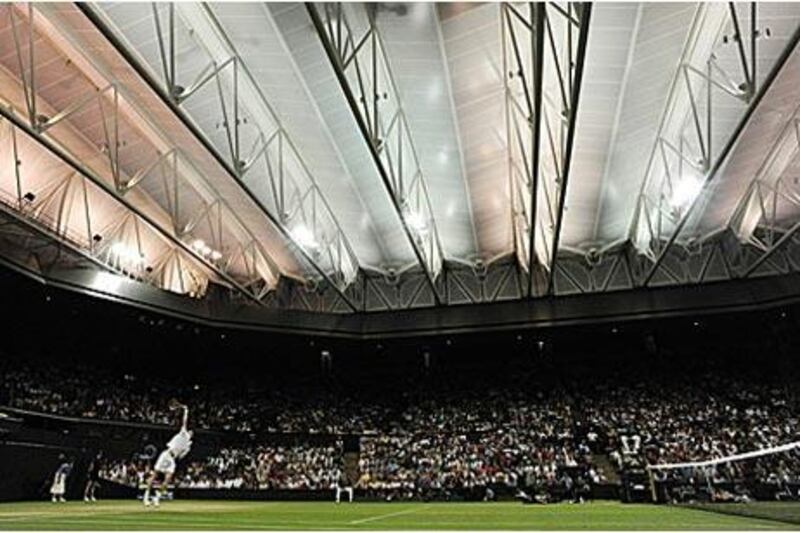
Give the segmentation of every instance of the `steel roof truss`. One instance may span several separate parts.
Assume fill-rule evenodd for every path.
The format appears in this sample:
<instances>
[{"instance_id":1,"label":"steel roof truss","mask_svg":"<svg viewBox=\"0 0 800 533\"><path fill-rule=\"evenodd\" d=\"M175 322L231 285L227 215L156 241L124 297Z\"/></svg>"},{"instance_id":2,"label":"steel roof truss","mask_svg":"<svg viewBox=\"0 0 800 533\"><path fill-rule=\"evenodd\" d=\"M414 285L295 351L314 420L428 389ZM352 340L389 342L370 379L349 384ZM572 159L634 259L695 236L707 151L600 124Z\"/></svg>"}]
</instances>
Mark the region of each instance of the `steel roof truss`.
<instances>
[{"instance_id":1,"label":"steel roof truss","mask_svg":"<svg viewBox=\"0 0 800 533\"><path fill-rule=\"evenodd\" d=\"M506 116L509 158L509 172L515 249L520 265L528 274L528 297L552 293L558 246L565 208L567 186L591 9L589 4L567 3L565 8L555 3L530 3L526 15L513 5L506 2L502 7L503 51L506 77Z\"/></svg>"},{"instance_id":2,"label":"steel roof truss","mask_svg":"<svg viewBox=\"0 0 800 533\"><path fill-rule=\"evenodd\" d=\"M319 7L307 2L306 7L365 141L405 233L437 303L441 303L441 296L436 280L443 266L444 258L427 187L401 101L390 67L389 59L369 6L366 7L366 27L356 29L340 4L323 4Z\"/></svg>"},{"instance_id":3,"label":"steel roof truss","mask_svg":"<svg viewBox=\"0 0 800 533\"><path fill-rule=\"evenodd\" d=\"M745 30L740 23L737 5L729 2L726 12L713 12L718 8L710 5L701 6L698 21L675 77L657 139L650 157L639 197L639 204L650 203L661 206L670 205L668 209L658 209L657 232L650 226L643 232L640 226L643 222L641 216L633 219L629 235L639 253L653 260L639 282L645 286L650 283L666 256L668 249L675 244L710 184L720 171L758 104L797 42L798 32L794 36L760 87L756 87L757 27L757 5L750 3L750 25ZM747 105L734 129L730 131L723 146L716 154L711 143L712 132L716 132L714 106L717 96ZM732 25L739 67L735 72L727 71L719 64L717 43L730 38L721 30ZM677 179L697 181L699 185L686 202L676 200ZM673 156L666 155L665 146ZM749 48L743 44L749 40Z\"/></svg>"},{"instance_id":4,"label":"steel roof truss","mask_svg":"<svg viewBox=\"0 0 800 533\"><path fill-rule=\"evenodd\" d=\"M193 44L207 55L208 63L186 86L181 85L183 68L176 52L177 24L186 24L171 3L168 8L167 23L163 24L154 3L154 29L159 47L162 70L162 82L175 105L183 107L206 87L213 85L221 125L225 133L227 170L247 189L252 182L267 180L273 197L266 199L254 196L270 218L319 276L329 282L352 309L356 309L344 292L357 276L359 269L358 260L319 186L272 108L209 6L203 5L199 19L205 21L205 26L192 27ZM254 141L245 149L244 127ZM207 43L202 40L213 38L219 42Z\"/></svg>"}]
</instances>

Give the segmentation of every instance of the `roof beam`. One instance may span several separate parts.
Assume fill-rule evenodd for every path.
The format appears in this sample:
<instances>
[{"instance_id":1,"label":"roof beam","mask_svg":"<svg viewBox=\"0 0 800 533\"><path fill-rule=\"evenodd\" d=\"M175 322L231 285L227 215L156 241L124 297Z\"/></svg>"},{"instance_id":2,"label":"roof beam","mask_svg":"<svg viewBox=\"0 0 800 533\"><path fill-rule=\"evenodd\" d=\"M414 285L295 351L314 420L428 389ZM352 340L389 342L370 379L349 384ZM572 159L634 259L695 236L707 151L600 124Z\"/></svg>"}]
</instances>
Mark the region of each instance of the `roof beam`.
<instances>
[{"instance_id":1,"label":"roof beam","mask_svg":"<svg viewBox=\"0 0 800 533\"><path fill-rule=\"evenodd\" d=\"M80 161L102 159L108 166L86 163L85 167L113 185L109 186L118 197L132 196L133 203L178 240L186 241L189 236L179 225L178 188L205 202L219 201L219 192L201 176L196 174L206 185L200 186L174 165L167 189L172 187L175 199L168 193L167 206L162 205L144 189L133 191L142 179L154 172L166 155L163 151L175 152L161 133L152 128L141 108L130 98L127 92L78 53L68 34L69 29L59 29L49 18L47 9L41 17L31 9L16 15L14 7L8 7L15 35L14 42L21 73L18 79L7 72L2 77L3 86L21 84L26 97L24 102L8 93L10 107L27 110L28 120L33 129ZM47 88L53 84L40 85L33 58L40 53L59 56L75 69L73 80L81 92L71 101L54 108L47 98ZM97 205L90 205L87 194L86 177L74 172L81 179L82 195L77 201L83 205L89 252L99 256L109 241L108 227L103 228L105 240L101 245L90 229L97 225L91 215L110 203L102 201ZM128 215L123 220L133 219L134 230L120 240L144 256L149 240L141 235L139 217ZM200 254L233 278L254 295L249 285L240 281L232 271L220 264L222 245L221 238L214 246L217 250L206 249ZM62 213L66 220L63 230L69 231L68 223L74 197L67 200L70 181L61 195L57 228L61 232ZM170 284L156 280L152 263L146 269L143 261L135 267L136 278L170 290ZM275 286L277 268L265 255L266 268L261 270L265 287ZM234 213L234 219L240 227L225 224L225 231L235 239L248 230ZM81 128L92 128L96 123L86 123L93 119L103 125L99 139ZM118 261L121 254L106 250L106 261ZM125 148L129 144L128 154L137 151L134 164L127 159ZM193 286L197 291L199 278L193 275ZM17 30L18 25L28 29L24 32ZM223 231L220 220L219 236ZM29 53L23 53L26 44Z\"/></svg>"},{"instance_id":2,"label":"roof beam","mask_svg":"<svg viewBox=\"0 0 800 533\"><path fill-rule=\"evenodd\" d=\"M712 51L714 43L724 27L727 8L720 5L716 7L701 3L695 9L695 15L680 57L679 64L673 75L670 87L660 119L655 141L649 155L640 187L639 196L629 225L628 236L633 244L642 254L654 259L664 226L669 225L673 217L671 201L675 189L679 184L684 166L690 171L703 172L709 167L706 144L703 139L704 132L698 128L697 106L689 78L690 72L701 81L707 81L706 96L710 95L713 84L733 98L745 98L746 94L740 87L736 87L725 72L724 83L720 83L711 75L715 61ZM686 148L685 121L689 105L694 112L692 125L694 129L688 132L695 143L700 145L699 150ZM710 137L710 120L706 120L705 134Z\"/></svg>"},{"instance_id":3,"label":"roof beam","mask_svg":"<svg viewBox=\"0 0 800 533\"><path fill-rule=\"evenodd\" d=\"M800 26L798 26L772 68L756 92L753 84L748 85L753 67L747 68L747 58L741 58L741 66L746 80L741 98L747 99L749 105L711 166L707 158L711 154L710 143L712 113L707 111L707 124L703 133L699 122L689 79L690 71L700 74L702 70L693 69L688 62L681 64L677 76L684 76L689 93L688 97L692 106L691 110L695 120L700 145L706 157L703 162L704 173L699 190L691 199L688 204L682 211L670 235L645 275L641 285L646 286L650 283L669 250L673 246L698 204L703 192L717 175L728 158L761 101L796 47L800 37ZM713 71L712 72L713 61L709 58L707 69L706 80L708 102L706 109L711 109L711 91ZM737 31L735 38L741 41L745 37ZM665 172L669 176L669 166L665 163ZM660 233L653 236L656 240L660 238ZM751 31L756 27L751 20ZM735 8L731 7L731 12L735 14ZM751 10L752 16L755 16L755 10ZM755 48L750 52L755 54ZM738 22L734 25L738 28Z\"/></svg>"},{"instance_id":4,"label":"roof beam","mask_svg":"<svg viewBox=\"0 0 800 533\"><path fill-rule=\"evenodd\" d=\"M0 116L9 122L10 126L21 131L36 143L74 171L91 182L101 191L132 214L173 245L175 249L181 249L184 253L206 269L214 273L229 284L248 299L262 306L259 299L227 273L193 249L123 197L103 180L56 143L49 139L37 129L28 124L10 109L0 106Z\"/></svg>"},{"instance_id":5,"label":"roof beam","mask_svg":"<svg viewBox=\"0 0 800 533\"><path fill-rule=\"evenodd\" d=\"M796 222L786 232L782 234L780 238L765 250L744 272L741 277L746 278L755 272L764 262L768 261L771 257L775 253L791 239L795 236L800 228L800 222Z\"/></svg>"},{"instance_id":6,"label":"roof beam","mask_svg":"<svg viewBox=\"0 0 800 533\"><path fill-rule=\"evenodd\" d=\"M591 11L590 3L568 3L565 9L554 4L530 3L526 15L509 2L502 6L504 44L504 65L506 73L506 117L509 158L509 177L512 194L512 221L515 234L514 245L520 265L528 272L527 297L552 293L575 133L575 126L586 52ZM537 288L537 276L541 281Z\"/></svg>"},{"instance_id":7,"label":"roof beam","mask_svg":"<svg viewBox=\"0 0 800 533\"><path fill-rule=\"evenodd\" d=\"M204 175L189 155L179 148L172 147L149 166L137 172L127 182L122 184L120 191L123 195L142 186L148 180L155 181L160 180L167 197L167 207L177 235L184 237L192 233L204 218L208 222L211 208L216 206L217 216L214 222L217 227L216 233L218 237L215 247L221 247L227 244L222 242L223 227L235 235L234 240L238 247L252 242L258 255L268 266L271 275L269 279L259 274L273 288L277 285L279 269L265 249L239 215L230 205L224 196L220 195L214 186ZM211 198L203 198L204 206L202 210L194 214L192 221L184 226L178 227L179 198L181 192L187 189L202 196L199 189L193 185L195 179L204 185L212 194ZM229 265L232 258L228 257Z\"/></svg>"},{"instance_id":8,"label":"roof beam","mask_svg":"<svg viewBox=\"0 0 800 533\"><path fill-rule=\"evenodd\" d=\"M760 252L749 266L744 265L742 277L748 277L773 255L783 247L785 243L794 237L800 226L800 222L796 222L786 229L782 228L782 220L779 213L786 208L797 209L800 205L800 199L794 186L786 183L782 176L772 184L764 180L756 180L752 182L745 197L749 217L745 222L747 234L742 237L734 232L738 240L736 245L743 247L749 245L753 249Z\"/></svg>"},{"instance_id":9,"label":"roof beam","mask_svg":"<svg viewBox=\"0 0 800 533\"><path fill-rule=\"evenodd\" d=\"M159 207L165 210L170 219L172 230L182 241L189 237L179 221L195 201L224 207L225 214L219 216L217 236L213 252L205 250L206 255L211 254L215 263L221 264L222 257L216 258L229 243L255 239L250 229L220 194L216 185L194 166L194 162L174 147L173 141L151 122L138 101L131 97L126 87L121 87L104 69L78 53L69 27L59 29L58 19L52 20L53 11L45 9L42 16L31 18L32 13L28 13L28 21L36 23L36 32L47 37L39 46L52 46L76 67L87 84L84 91L85 96L60 109L52 109L47 102L42 101L42 114L36 127L43 133L63 122L85 123L83 113L99 112L105 124L103 131L106 149L98 148L98 155L107 159L115 188L119 194L149 198L156 206L160 202L139 186L143 180L156 180L163 185L165 200ZM278 267L264 249L260 247L259 252L263 266L258 273L268 290L276 286L279 274ZM138 152L135 165L126 164L126 154ZM189 194L190 202L178 202L178 197ZM78 137L84 136L76 124ZM250 290L250 283L242 283ZM95 86L104 88L96 91ZM146 160L140 158L146 154ZM222 267L230 272L229 267Z\"/></svg>"},{"instance_id":10,"label":"roof beam","mask_svg":"<svg viewBox=\"0 0 800 533\"><path fill-rule=\"evenodd\" d=\"M567 118L567 137L561 161L561 181L559 185L559 197L557 205L557 211L556 222L551 249L550 264L548 270L547 294L552 296L554 287L554 278L560 238L564 215L568 180L570 173L576 126L577 114L583 75L591 14L591 3L580 4L580 15L577 19L579 26L578 44L574 59L569 54L571 65L567 66L568 71L572 71L572 79L566 78L567 86L571 88L568 105L569 106L560 113ZM565 23L567 28L568 42L568 50L572 51L572 37L573 27L572 18L568 18ZM568 9L572 7L573 4L568 4ZM552 37L552 31L548 33ZM556 52L553 48L554 57Z\"/></svg>"},{"instance_id":11,"label":"roof beam","mask_svg":"<svg viewBox=\"0 0 800 533\"><path fill-rule=\"evenodd\" d=\"M186 17L196 37L213 49L223 49L215 59L222 60L232 60L239 71L234 92L241 101L242 115L246 109L251 113L249 123L256 127L264 139L277 137L277 153L269 147L270 141L262 141L256 150L263 160L272 154L285 166L291 158L300 169L299 176L293 175L288 168L277 168L275 173L284 181L279 186L280 194L275 197L281 203L278 217L284 225L296 224L290 234L298 245L307 248L307 244L297 237L297 226L302 224L316 243L310 251L315 263L323 270L330 269L341 277L341 283L336 285L343 291L355 280L359 270L357 257L326 197L273 107L234 44L230 36L209 4L203 3L202 9L192 10L188 3L180 7L180 13ZM240 164L235 166L241 169L241 179L249 178L249 172L260 157L243 158L239 155ZM270 178L274 178L273 173L268 173Z\"/></svg>"},{"instance_id":12,"label":"roof beam","mask_svg":"<svg viewBox=\"0 0 800 533\"><path fill-rule=\"evenodd\" d=\"M294 248L304 260L338 295L351 311L356 312L360 309L345 292L320 265L311 252L298 239L282 220L282 213L274 214L269 210L250 188L243 184L243 178L253 161L242 161L244 153L238 143L238 132L239 106L238 95L234 97L234 102L226 104L234 109L234 115L224 119L231 149L230 157L225 157L194 122L181 106L182 102L191 97L196 88L190 87L183 93L175 80L177 63L173 42L168 36L165 41L159 28L155 28L156 33L161 36L164 55L164 80L159 80L122 41L106 19L90 4L77 3L79 9L194 136L225 171L241 188L287 242L292 243ZM210 58L210 63L214 68L197 82L201 85L219 80L219 76L226 74L225 69L233 69L238 89L238 78L250 76L234 50L229 60L221 62ZM281 153L294 152L294 147L280 126L276 135L260 136L261 145L254 147L253 153L266 159L267 146L273 143ZM175 15L167 18L165 31L169 36L174 33ZM352 252L348 244L340 248Z\"/></svg>"},{"instance_id":13,"label":"roof beam","mask_svg":"<svg viewBox=\"0 0 800 533\"><path fill-rule=\"evenodd\" d=\"M533 63L532 82L534 86L533 97L533 108L530 97L526 95L526 102L529 112L528 122L533 128L531 147L531 174L529 187L531 200L529 211L528 234L528 275L527 295L530 299L533 295L535 253L536 249L536 227L537 195L539 186L541 131L542 122L541 120L543 77L544 41L544 23L546 15L545 3L529 4L531 23L528 29L530 34L531 54ZM514 41L513 26L508 19L509 33ZM522 65L518 65L520 78L525 75ZM515 43L515 56L519 61L519 54ZM506 4L509 10L513 9L510 4Z\"/></svg>"},{"instance_id":14,"label":"roof beam","mask_svg":"<svg viewBox=\"0 0 800 533\"><path fill-rule=\"evenodd\" d=\"M764 214L756 197L759 186L780 183L781 177L800 151L800 105L798 105L792 114L786 121L782 130L768 152L764 160L754 174L746 190L739 200L725 227L731 229L740 241L744 242L750 239Z\"/></svg>"},{"instance_id":15,"label":"roof beam","mask_svg":"<svg viewBox=\"0 0 800 533\"><path fill-rule=\"evenodd\" d=\"M503 36L503 55L506 86L505 104L512 218L515 251L520 265L528 272L527 297L533 296L536 233L535 229L539 170L539 151L541 126L540 115L542 99L542 70L544 39L544 27L545 7L543 3L530 4L527 18L508 2L501 5ZM529 44L529 60L534 65L528 65L522 54L520 42Z\"/></svg>"},{"instance_id":16,"label":"roof beam","mask_svg":"<svg viewBox=\"0 0 800 533\"><path fill-rule=\"evenodd\" d=\"M424 176L418 162L413 140L408 127L400 98L394 82L379 32L367 5L368 28L360 35L356 35L345 15L342 4L324 4L325 21L313 3L306 3L306 7L344 95L386 190L433 295L436 306L443 302L436 283L436 278L443 266L443 255ZM382 108L395 110L391 116L382 116ZM386 106L381 105L381 99L391 102ZM350 77L354 78L356 90L352 85Z\"/></svg>"}]
</instances>

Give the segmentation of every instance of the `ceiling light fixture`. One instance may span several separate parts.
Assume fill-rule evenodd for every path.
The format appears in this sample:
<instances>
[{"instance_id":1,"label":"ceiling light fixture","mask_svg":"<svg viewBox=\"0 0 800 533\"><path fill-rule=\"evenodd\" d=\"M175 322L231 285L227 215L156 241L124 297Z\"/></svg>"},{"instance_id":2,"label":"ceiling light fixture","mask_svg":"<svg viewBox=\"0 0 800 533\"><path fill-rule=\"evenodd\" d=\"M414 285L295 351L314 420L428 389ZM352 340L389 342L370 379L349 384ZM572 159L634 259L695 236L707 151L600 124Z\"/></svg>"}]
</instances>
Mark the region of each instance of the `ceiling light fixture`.
<instances>
[{"instance_id":1,"label":"ceiling light fixture","mask_svg":"<svg viewBox=\"0 0 800 533\"><path fill-rule=\"evenodd\" d=\"M110 251L118 260L122 260L131 263L144 263L144 255L140 253L137 249L121 241L111 244Z\"/></svg>"},{"instance_id":2,"label":"ceiling light fixture","mask_svg":"<svg viewBox=\"0 0 800 533\"><path fill-rule=\"evenodd\" d=\"M426 232L428 228L426 219L423 215L416 211L410 209L406 211L405 218L406 223L410 229L419 234L422 234Z\"/></svg>"},{"instance_id":3,"label":"ceiling light fixture","mask_svg":"<svg viewBox=\"0 0 800 533\"><path fill-rule=\"evenodd\" d=\"M692 176L684 176L673 189L670 201L674 209L682 209L686 207L700 194L703 185L702 181Z\"/></svg>"},{"instance_id":4,"label":"ceiling light fixture","mask_svg":"<svg viewBox=\"0 0 800 533\"><path fill-rule=\"evenodd\" d=\"M304 248L309 249L317 249L319 245L312 231L304 224L300 224L291 231L291 235L297 243Z\"/></svg>"}]
</instances>

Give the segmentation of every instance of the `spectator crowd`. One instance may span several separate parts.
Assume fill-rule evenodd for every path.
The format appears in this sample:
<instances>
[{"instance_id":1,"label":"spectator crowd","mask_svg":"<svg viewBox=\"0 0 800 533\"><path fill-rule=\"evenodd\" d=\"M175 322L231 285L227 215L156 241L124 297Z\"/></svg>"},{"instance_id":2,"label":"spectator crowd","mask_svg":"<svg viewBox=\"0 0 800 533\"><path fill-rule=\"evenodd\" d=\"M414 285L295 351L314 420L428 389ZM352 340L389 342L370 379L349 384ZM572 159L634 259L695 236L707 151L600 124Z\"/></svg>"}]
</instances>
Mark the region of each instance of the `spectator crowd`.
<instances>
[{"instance_id":1,"label":"spectator crowd","mask_svg":"<svg viewBox=\"0 0 800 533\"><path fill-rule=\"evenodd\" d=\"M225 447L201 460L194 460L189 463L178 480L179 486L190 488L231 488L297 490L317 490L330 489L336 482L341 447L333 445L327 446L270 446L262 445L237 448Z\"/></svg>"},{"instance_id":2,"label":"spectator crowd","mask_svg":"<svg viewBox=\"0 0 800 533\"><path fill-rule=\"evenodd\" d=\"M204 395L205 385L170 385L129 375L104 374L88 369L64 369L17 365L3 370L0 395L3 404L16 408L69 416L165 424L175 422L167 406L170 397L189 403L193 427L249 435L260 445L223 446L203 457L190 457L180 468L175 483L184 488L206 488L316 490L331 488L343 476L341 437L354 434L360 440L356 478L350 483L361 489L400 498L431 498L452 493L472 492L490 497L499 486L510 493L521 491L579 499L593 487L629 470L649 465L713 459L798 441L798 417L790 387L710 373L674 376L620 376L605 381L576 376L566 381L545 375L510 374L504 382L469 383L423 382L388 390L379 387L344 392L340 386L302 389L243 390L218 387ZM662 484L688 475L698 477L691 485L724 486L735 492L744 479L784 487L799 481L800 460L795 452L742 463L724 463L699 472L659 471L655 480ZM128 485L140 484L146 465L139 461L108 462L103 476ZM329 435L331 444L270 445L270 435L284 434ZM609 462L599 465L598 456L607 457Z\"/></svg>"}]
</instances>

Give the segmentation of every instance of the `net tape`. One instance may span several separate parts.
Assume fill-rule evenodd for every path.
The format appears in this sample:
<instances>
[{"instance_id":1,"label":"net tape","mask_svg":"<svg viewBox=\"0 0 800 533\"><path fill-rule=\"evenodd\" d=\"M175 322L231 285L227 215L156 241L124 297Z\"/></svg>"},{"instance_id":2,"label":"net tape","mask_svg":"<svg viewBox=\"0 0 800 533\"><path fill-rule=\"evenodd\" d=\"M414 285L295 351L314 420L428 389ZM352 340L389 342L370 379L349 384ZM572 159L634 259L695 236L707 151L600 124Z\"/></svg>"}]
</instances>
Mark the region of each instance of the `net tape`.
<instances>
[{"instance_id":1,"label":"net tape","mask_svg":"<svg viewBox=\"0 0 800 533\"><path fill-rule=\"evenodd\" d=\"M677 463L657 464L647 466L647 470L660 470L684 468L704 467L748 459L789 451L800 448L800 440L774 447L765 448L739 454L702 461Z\"/></svg>"}]
</instances>

